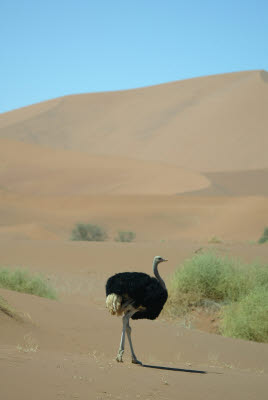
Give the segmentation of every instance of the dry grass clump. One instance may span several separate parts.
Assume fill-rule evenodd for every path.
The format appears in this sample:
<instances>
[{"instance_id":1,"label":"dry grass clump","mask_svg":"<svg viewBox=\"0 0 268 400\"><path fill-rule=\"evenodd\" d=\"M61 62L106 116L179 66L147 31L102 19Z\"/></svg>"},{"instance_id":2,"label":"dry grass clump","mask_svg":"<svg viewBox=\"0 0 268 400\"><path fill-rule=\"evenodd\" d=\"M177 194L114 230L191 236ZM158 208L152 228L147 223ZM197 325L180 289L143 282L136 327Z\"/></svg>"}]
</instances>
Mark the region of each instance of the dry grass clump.
<instances>
[{"instance_id":1,"label":"dry grass clump","mask_svg":"<svg viewBox=\"0 0 268 400\"><path fill-rule=\"evenodd\" d=\"M56 299L56 292L54 288L49 284L45 278L37 274L31 275L28 271L23 269L19 269L11 270L7 268L0 268L0 288L3 288L20 292L36 295L41 297L45 297L51 299Z\"/></svg>"},{"instance_id":2,"label":"dry grass clump","mask_svg":"<svg viewBox=\"0 0 268 400\"><path fill-rule=\"evenodd\" d=\"M212 237L208 240L209 245L210 244L218 244L222 243L222 241L219 237L215 236L214 236Z\"/></svg>"},{"instance_id":3,"label":"dry grass clump","mask_svg":"<svg viewBox=\"0 0 268 400\"><path fill-rule=\"evenodd\" d=\"M130 231L118 231L117 238L116 236L115 241L122 242L131 242L135 239L136 235L134 232Z\"/></svg>"},{"instance_id":4,"label":"dry grass clump","mask_svg":"<svg viewBox=\"0 0 268 400\"><path fill-rule=\"evenodd\" d=\"M90 224L78 223L72 231L71 238L71 240L76 241L102 241L106 240L108 236L106 232L102 227L98 225Z\"/></svg>"},{"instance_id":5,"label":"dry grass clump","mask_svg":"<svg viewBox=\"0 0 268 400\"><path fill-rule=\"evenodd\" d=\"M198 307L202 307L206 308L211 305L216 309L221 308L221 317L220 332L224 335L259 341L260 337L264 341L268 341L268 330L267 328L266 336L260 333L259 326L253 322L256 320L256 315L266 316L268 322L268 296L260 296L263 292L268 290L268 266L256 264L244 264L238 260L227 257L221 257L212 252L207 253L197 254L192 258L185 261L181 267L177 268L169 283L169 297L165 309L165 313L174 316L181 316L186 314ZM249 333L244 333L247 325ZM239 320L236 315L241 311ZM256 334L252 334L255 328ZM239 326L243 326L243 330Z\"/></svg>"},{"instance_id":6,"label":"dry grass clump","mask_svg":"<svg viewBox=\"0 0 268 400\"><path fill-rule=\"evenodd\" d=\"M10 317L15 318L17 315L15 311L7 302L1 295L0 297L0 312L1 312L9 316Z\"/></svg>"}]
</instances>

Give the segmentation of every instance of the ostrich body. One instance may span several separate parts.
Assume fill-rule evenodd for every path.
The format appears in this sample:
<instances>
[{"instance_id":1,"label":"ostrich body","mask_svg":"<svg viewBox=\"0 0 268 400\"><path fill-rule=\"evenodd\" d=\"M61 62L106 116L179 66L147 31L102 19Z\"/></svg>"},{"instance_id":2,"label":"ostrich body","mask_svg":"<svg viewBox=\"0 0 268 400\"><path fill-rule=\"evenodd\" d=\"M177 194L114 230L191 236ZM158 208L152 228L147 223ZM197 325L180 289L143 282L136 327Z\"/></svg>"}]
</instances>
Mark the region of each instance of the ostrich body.
<instances>
[{"instance_id":1,"label":"ostrich body","mask_svg":"<svg viewBox=\"0 0 268 400\"><path fill-rule=\"evenodd\" d=\"M106 287L106 306L112 315L123 316L123 326L120 345L116 359L118 362L122 362L123 352L124 354L125 334L127 333L129 343L132 357L132 363L141 364L135 355L131 339L131 328L129 324L129 319L149 319L153 320L157 318L161 311L168 297L168 293L165 284L158 271L158 264L162 262L168 261L157 255L153 261L153 270L155 277L152 277L147 274L140 272L128 272L118 273L112 276L107 280Z\"/></svg>"}]
</instances>

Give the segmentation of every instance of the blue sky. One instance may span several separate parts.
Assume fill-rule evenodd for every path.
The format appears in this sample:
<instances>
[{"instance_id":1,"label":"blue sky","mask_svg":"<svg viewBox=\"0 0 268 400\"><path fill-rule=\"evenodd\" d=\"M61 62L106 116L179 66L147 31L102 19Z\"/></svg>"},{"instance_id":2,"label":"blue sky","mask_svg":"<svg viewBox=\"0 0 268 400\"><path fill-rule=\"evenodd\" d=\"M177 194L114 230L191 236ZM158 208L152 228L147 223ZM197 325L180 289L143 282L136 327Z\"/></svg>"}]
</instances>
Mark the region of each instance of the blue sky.
<instances>
[{"instance_id":1,"label":"blue sky","mask_svg":"<svg viewBox=\"0 0 268 400\"><path fill-rule=\"evenodd\" d=\"M0 113L49 99L69 94L133 88L201 76L229 72L254 69L268 69L268 0L243 1L239 0L202 0L80 0L0 0Z\"/></svg>"}]
</instances>

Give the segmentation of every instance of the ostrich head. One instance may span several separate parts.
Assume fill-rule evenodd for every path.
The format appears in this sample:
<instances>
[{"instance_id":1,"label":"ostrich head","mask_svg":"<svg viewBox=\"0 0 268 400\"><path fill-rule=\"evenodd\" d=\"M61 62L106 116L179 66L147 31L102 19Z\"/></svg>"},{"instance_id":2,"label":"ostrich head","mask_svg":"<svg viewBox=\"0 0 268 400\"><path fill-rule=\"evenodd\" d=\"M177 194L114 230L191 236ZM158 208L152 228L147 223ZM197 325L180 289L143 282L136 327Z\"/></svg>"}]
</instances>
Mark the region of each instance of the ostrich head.
<instances>
[{"instance_id":1,"label":"ostrich head","mask_svg":"<svg viewBox=\"0 0 268 400\"><path fill-rule=\"evenodd\" d=\"M155 256L154 259L154 263L160 264L159 263L168 261L168 260L163 258L160 256Z\"/></svg>"}]
</instances>

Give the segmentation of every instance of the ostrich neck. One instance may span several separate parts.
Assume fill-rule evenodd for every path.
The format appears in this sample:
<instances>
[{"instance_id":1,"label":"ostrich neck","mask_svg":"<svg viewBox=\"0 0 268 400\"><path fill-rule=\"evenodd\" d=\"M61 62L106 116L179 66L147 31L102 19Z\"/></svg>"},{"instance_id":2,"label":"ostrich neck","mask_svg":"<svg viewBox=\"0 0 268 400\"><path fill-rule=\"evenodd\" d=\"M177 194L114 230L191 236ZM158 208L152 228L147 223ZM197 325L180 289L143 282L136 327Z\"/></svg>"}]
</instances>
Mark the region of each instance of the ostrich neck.
<instances>
[{"instance_id":1,"label":"ostrich neck","mask_svg":"<svg viewBox=\"0 0 268 400\"><path fill-rule=\"evenodd\" d=\"M166 289L166 287L165 283L161 277L158 271L158 264L155 260L153 263L153 271L155 276L158 280L163 288Z\"/></svg>"}]
</instances>

